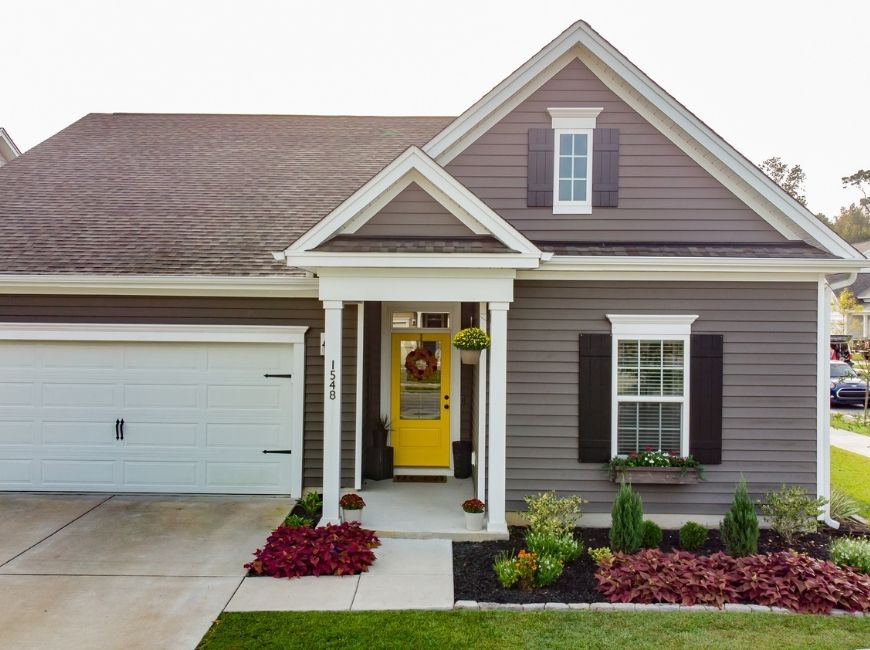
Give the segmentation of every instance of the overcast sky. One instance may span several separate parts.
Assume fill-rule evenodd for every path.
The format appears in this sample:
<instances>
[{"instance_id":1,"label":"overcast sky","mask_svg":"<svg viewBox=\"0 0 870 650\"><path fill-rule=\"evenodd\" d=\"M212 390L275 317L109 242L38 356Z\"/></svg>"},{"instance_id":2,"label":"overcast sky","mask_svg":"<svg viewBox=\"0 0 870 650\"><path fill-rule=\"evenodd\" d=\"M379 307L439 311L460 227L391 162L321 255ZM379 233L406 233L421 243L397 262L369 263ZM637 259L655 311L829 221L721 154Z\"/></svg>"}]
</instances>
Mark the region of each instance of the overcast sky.
<instances>
[{"instance_id":1,"label":"overcast sky","mask_svg":"<svg viewBox=\"0 0 870 650\"><path fill-rule=\"evenodd\" d=\"M582 17L657 82L756 163L773 154L801 164L808 175L807 190L810 209L832 215L858 195L841 187L840 177L870 166L870 71L867 42L870 1L765 1L692 2L595 0L324 1L88 1L0 0L4 47L0 67L0 122L24 151L89 112L187 112L458 115L573 22Z\"/></svg>"}]
</instances>

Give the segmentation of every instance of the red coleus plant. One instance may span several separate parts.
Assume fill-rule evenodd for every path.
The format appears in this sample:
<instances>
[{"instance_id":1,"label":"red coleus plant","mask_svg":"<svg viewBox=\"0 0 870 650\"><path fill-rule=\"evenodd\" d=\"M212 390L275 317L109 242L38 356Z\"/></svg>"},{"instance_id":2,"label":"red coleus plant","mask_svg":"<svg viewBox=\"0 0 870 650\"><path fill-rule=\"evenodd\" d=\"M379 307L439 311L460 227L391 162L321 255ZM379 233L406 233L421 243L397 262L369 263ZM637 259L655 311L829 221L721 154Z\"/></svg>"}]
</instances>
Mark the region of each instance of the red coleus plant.
<instances>
[{"instance_id":1,"label":"red coleus plant","mask_svg":"<svg viewBox=\"0 0 870 650\"><path fill-rule=\"evenodd\" d=\"M359 510L365 507L365 503L362 497L354 493L349 493L342 496L339 502L339 506L343 509L350 510Z\"/></svg>"},{"instance_id":2,"label":"red coleus plant","mask_svg":"<svg viewBox=\"0 0 870 650\"><path fill-rule=\"evenodd\" d=\"M361 528L355 521L317 528L299 527L280 527L271 533L264 548L256 550L254 560L244 567L259 575L289 578L303 576L339 575L357 574L367 570L376 558L372 550L381 544L373 531Z\"/></svg>"},{"instance_id":3,"label":"red coleus plant","mask_svg":"<svg viewBox=\"0 0 870 650\"><path fill-rule=\"evenodd\" d=\"M483 513L485 509L485 505L484 502L476 498L471 499L467 500L462 503L462 509L467 513Z\"/></svg>"},{"instance_id":4,"label":"red coleus plant","mask_svg":"<svg viewBox=\"0 0 870 650\"><path fill-rule=\"evenodd\" d=\"M596 574L599 592L612 602L649 603L707 604L720 606L726 603L748 603L784 607L800 612L826 613L835 607L852 611L870 611L870 578L829 562L790 552L735 558L719 553L708 556L699 556L683 551L666 553L654 548L632 555L616 554L610 564L600 566Z\"/></svg>"}]
</instances>

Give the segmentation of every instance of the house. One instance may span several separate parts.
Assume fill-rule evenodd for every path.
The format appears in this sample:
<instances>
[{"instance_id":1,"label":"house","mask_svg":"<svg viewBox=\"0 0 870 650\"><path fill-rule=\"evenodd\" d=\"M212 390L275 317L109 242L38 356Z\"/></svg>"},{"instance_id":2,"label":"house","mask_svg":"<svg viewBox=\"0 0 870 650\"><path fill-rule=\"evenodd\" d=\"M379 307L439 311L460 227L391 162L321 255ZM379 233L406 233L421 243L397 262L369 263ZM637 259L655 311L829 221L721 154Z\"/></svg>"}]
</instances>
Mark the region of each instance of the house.
<instances>
[{"instance_id":1,"label":"house","mask_svg":"<svg viewBox=\"0 0 870 650\"><path fill-rule=\"evenodd\" d=\"M0 127L0 167L1 167L22 154L15 144L4 128Z\"/></svg>"},{"instance_id":2,"label":"house","mask_svg":"<svg viewBox=\"0 0 870 650\"><path fill-rule=\"evenodd\" d=\"M473 443L474 474L466 489L488 502L488 531L501 535L526 494L552 489L585 497L585 522L606 522L615 490L602 466L613 456L649 447L693 455L706 465L706 480L692 485L640 485L647 514L718 522L742 473L756 494L785 482L828 494L828 317L831 273L852 278L867 260L785 192L583 21L571 26L458 117L88 114L0 172L0 490L38 490L300 494L307 487L324 491L324 521L336 521L341 489L363 487L363 454L378 416L390 415L397 475L451 475L453 440ZM471 323L487 330L493 342L478 365L462 365L450 336Z\"/></svg>"}]
</instances>

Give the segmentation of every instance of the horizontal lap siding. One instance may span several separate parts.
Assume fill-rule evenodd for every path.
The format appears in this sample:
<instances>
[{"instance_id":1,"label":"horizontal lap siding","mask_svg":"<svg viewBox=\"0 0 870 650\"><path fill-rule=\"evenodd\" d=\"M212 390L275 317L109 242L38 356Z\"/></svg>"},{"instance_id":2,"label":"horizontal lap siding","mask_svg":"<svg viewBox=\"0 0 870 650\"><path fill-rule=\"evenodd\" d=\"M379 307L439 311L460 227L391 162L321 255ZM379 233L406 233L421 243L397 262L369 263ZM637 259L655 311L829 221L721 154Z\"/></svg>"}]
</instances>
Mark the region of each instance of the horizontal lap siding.
<instances>
[{"instance_id":1,"label":"horizontal lap siding","mask_svg":"<svg viewBox=\"0 0 870 650\"><path fill-rule=\"evenodd\" d=\"M418 236L441 237L468 236L474 234L467 227L445 208L415 183L413 183L403 190L357 231L355 235L368 237L389 236Z\"/></svg>"},{"instance_id":2,"label":"horizontal lap siding","mask_svg":"<svg viewBox=\"0 0 870 650\"><path fill-rule=\"evenodd\" d=\"M574 60L451 162L446 169L493 209L533 240L664 242L782 242L784 238L695 162L614 94L580 60ZM591 215L554 215L551 208L527 208L527 134L529 128L549 128L552 122L546 108L561 106L586 106L603 107L596 126L620 129L619 204L618 208L594 208Z\"/></svg>"},{"instance_id":3,"label":"horizontal lap siding","mask_svg":"<svg viewBox=\"0 0 870 650\"><path fill-rule=\"evenodd\" d=\"M221 298L139 296L82 296L14 295L0 295L0 322L37 322L260 325L282 325L309 326L306 336L306 373L304 430L304 486L322 486L323 412L323 359L319 352L320 336L324 326L324 314L321 302L315 299ZM354 415L355 391L356 307L346 307L344 317L344 331L342 437L342 480L347 487L353 484L355 429Z\"/></svg>"},{"instance_id":4,"label":"horizontal lap siding","mask_svg":"<svg viewBox=\"0 0 870 650\"><path fill-rule=\"evenodd\" d=\"M578 339L580 332L611 332L606 313L699 314L692 332L724 334L723 464L707 467L706 481L694 486L639 486L647 513L719 514L727 508L741 471L746 477L755 496L783 482L801 484L814 493L816 476L816 285L804 283L760 283L570 282L518 281L509 315L508 349L507 486L508 509L522 510L523 495L550 489L579 494L588 501L587 512L609 512L615 488L599 464L578 464Z\"/></svg>"}]
</instances>

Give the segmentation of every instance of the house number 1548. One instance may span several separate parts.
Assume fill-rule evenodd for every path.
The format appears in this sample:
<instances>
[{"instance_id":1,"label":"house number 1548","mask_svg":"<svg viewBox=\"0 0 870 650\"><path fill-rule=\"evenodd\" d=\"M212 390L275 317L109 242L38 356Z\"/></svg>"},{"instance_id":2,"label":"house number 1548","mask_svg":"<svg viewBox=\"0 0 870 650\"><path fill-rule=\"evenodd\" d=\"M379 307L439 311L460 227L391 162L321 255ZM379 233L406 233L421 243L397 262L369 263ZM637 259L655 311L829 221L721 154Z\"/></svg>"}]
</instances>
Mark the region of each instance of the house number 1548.
<instances>
[{"instance_id":1,"label":"house number 1548","mask_svg":"<svg viewBox=\"0 0 870 650\"><path fill-rule=\"evenodd\" d=\"M336 377L335 362L334 359L331 363L329 390L329 400L335 400L336 396Z\"/></svg>"}]
</instances>

